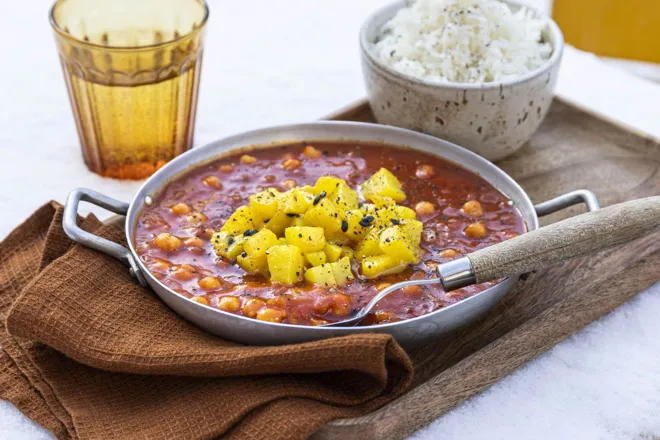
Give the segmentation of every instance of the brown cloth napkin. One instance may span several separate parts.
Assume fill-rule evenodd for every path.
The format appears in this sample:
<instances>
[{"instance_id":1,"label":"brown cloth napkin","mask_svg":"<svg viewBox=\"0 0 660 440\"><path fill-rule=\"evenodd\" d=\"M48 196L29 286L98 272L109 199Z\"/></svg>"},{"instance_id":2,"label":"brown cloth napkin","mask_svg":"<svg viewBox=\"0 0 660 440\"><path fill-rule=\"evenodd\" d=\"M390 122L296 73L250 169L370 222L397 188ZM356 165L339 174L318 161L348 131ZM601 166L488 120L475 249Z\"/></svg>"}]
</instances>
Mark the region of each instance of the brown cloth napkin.
<instances>
[{"instance_id":1,"label":"brown cloth napkin","mask_svg":"<svg viewBox=\"0 0 660 440\"><path fill-rule=\"evenodd\" d=\"M335 418L359 416L377 408L401 394L409 385L414 371L408 356L389 335L377 334L344 337L303 344L275 347L245 347L213 336L188 323L166 307L153 293L131 280L127 268L110 257L70 242L61 228L62 207L54 202L41 207L0 244L0 318L5 328L0 331L0 397L10 401L25 414L63 439L164 438L305 439L323 424ZM118 225L104 225L91 215L80 221L83 228L125 245L124 233Z\"/></svg>"}]
</instances>

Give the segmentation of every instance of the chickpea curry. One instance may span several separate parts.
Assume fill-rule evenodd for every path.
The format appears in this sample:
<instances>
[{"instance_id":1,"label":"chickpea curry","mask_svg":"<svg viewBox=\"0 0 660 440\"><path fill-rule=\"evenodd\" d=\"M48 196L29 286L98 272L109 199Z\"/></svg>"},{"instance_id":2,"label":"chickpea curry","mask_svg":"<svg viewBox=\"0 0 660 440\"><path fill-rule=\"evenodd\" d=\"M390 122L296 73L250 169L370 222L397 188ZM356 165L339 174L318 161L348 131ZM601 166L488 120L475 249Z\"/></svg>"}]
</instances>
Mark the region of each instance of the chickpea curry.
<instances>
[{"instance_id":1,"label":"chickpea curry","mask_svg":"<svg viewBox=\"0 0 660 440\"><path fill-rule=\"evenodd\" d=\"M524 221L512 202L484 179L456 165L426 153L390 145L325 142L298 142L225 157L197 168L173 180L141 214L135 232L136 251L150 272L172 290L203 305L264 321L304 325L318 325L338 321L367 304L378 291L398 281L436 277L434 269L439 264L526 232ZM361 325L393 322L423 315L476 294L495 283L484 283L445 293L440 285L412 286L393 293L382 300Z\"/></svg>"}]
</instances>

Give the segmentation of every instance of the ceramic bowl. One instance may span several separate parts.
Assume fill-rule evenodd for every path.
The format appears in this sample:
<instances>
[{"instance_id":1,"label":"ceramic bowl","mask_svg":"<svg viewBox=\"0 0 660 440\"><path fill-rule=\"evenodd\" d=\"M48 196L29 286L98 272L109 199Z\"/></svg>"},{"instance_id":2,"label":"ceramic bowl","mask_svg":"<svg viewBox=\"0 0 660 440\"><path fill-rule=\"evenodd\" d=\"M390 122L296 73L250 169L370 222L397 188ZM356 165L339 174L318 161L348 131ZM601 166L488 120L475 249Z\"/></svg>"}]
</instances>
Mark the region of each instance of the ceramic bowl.
<instances>
[{"instance_id":1,"label":"ceramic bowl","mask_svg":"<svg viewBox=\"0 0 660 440\"><path fill-rule=\"evenodd\" d=\"M510 155L522 147L537 130L551 105L564 45L563 36L555 22L536 11L536 15L545 17L548 24L544 33L545 40L550 42L553 48L551 58L539 68L517 78L498 82L484 83L434 83L396 71L378 60L372 50L384 23L393 17L407 3L403 0L387 5L370 16L361 29L360 38L363 72L368 96L376 121L382 124L398 126L429 134L458 144L492 161L498 160ZM521 6L507 1L514 11Z\"/></svg>"}]
</instances>

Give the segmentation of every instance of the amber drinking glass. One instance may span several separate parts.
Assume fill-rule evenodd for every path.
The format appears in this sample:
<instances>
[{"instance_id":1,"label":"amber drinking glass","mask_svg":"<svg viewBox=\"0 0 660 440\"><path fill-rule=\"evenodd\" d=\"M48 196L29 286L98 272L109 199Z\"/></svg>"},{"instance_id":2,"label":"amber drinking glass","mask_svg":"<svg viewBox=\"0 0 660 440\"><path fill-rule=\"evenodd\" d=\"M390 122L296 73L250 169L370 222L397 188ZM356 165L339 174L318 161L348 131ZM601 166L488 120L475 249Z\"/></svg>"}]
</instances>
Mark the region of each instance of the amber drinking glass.
<instances>
[{"instance_id":1,"label":"amber drinking glass","mask_svg":"<svg viewBox=\"0 0 660 440\"><path fill-rule=\"evenodd\" d=\"M51 9L50 17L85 161L91 170L101 175L123 179L138 179L147 177L170 160L192 146L203 47L204 29L208 16L208 8L204 0L58 0Z\"/></svg>"}]
</instances>

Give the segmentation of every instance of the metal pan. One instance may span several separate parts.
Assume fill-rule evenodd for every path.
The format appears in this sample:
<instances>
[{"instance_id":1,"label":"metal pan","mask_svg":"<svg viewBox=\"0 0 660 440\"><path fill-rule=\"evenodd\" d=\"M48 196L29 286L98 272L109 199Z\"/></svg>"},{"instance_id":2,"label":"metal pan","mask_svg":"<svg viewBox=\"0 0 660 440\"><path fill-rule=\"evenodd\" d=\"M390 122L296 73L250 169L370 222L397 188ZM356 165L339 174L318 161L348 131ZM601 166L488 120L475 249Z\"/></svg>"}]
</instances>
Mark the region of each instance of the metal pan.
<instances>
[{"instance_id":1,"label":"metal pan","mask_svg":"<svg viewBox=\"0 0 660 440\"><path fill-rule=\"evenodd\" d=\"M143 286L150 286L167 305L186 319L212 333L237 342L253 345L275 345L302 342L360 333L390 333L404 348L422 344L456 328L470 323L490 310L517 283L518 277L511 277L465 300L420 317L387 324L357 327L319 327L272 323L239 316L197 303L169 289L150 273L137 255L133 244L135 227L142 209L172 180L190 169L242 150L261 148L298 140L312 141L331 140L384 142L430 153L461 166L484 178L514 202L530 231L539 228L538 218L575 204L584 203L590 211L599 209L598 201L592 192L585 190L574 191L535 206L520 186L509 176L490 162L463 148L437 138L404 129L368 123L324 121L259 129L229 137L190 151L173 160L147 180L130 203L121 202L88 189L77 189L71 192L66 202L63 226L66 233L72 240L118 259L128 267L132 276ZM125 228L129 249L84 231L75 224L79 201L87 201L126 217Z\"/></svg>"}]
</instances>

